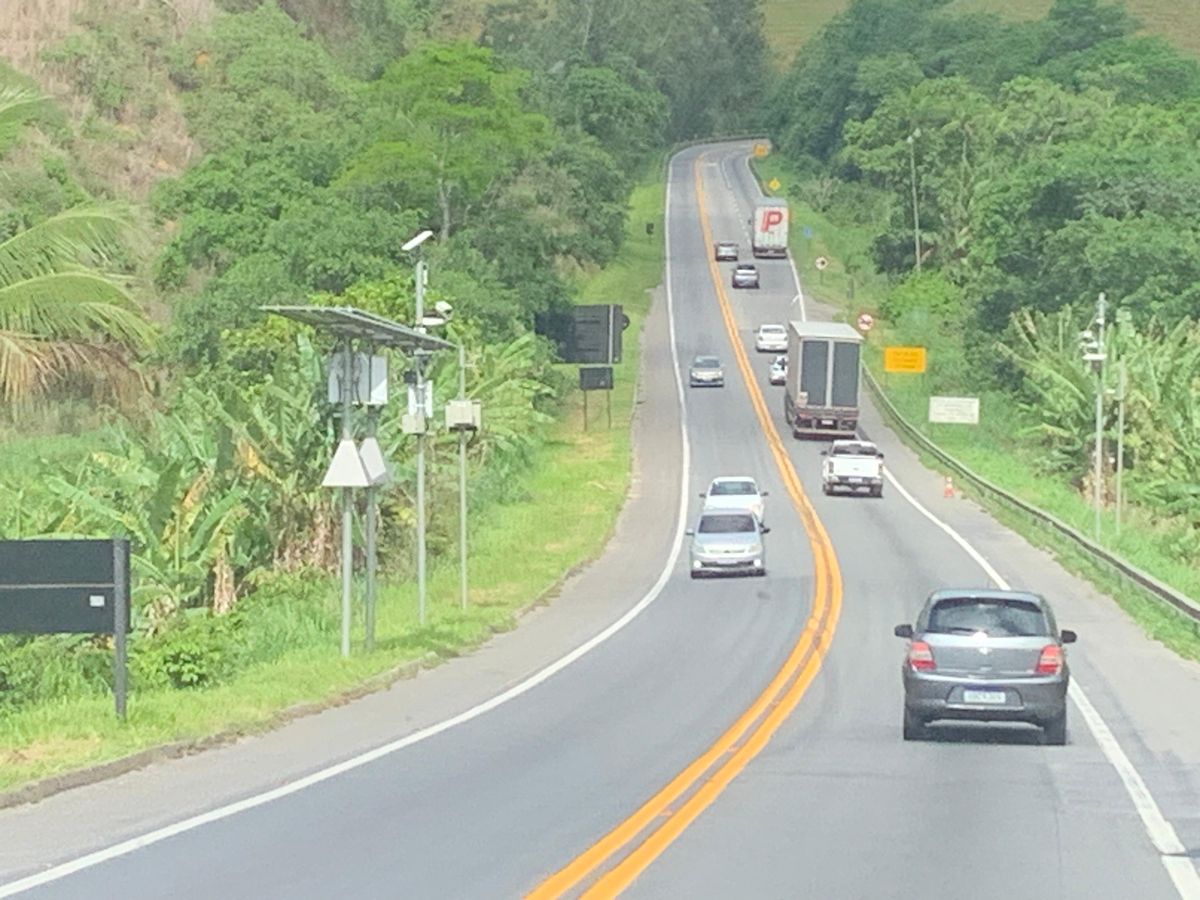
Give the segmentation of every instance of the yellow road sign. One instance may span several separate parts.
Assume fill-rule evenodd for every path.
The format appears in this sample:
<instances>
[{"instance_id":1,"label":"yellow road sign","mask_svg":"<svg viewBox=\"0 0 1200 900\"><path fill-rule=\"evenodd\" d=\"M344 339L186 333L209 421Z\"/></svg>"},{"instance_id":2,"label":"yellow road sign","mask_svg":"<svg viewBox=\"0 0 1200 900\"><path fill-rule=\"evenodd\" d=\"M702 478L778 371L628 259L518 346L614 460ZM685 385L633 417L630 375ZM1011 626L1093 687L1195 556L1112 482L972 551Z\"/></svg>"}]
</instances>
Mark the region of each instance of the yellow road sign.
<instances>
[{"instance_id":1,"label":"yellow road sign","mask_svg":"<svg viewBox=\"0 0 1200 900\"><path fill-rule=\"evenodd\" d=\"M890 346L884 348L884 371L888 373L923 373L927 369L926 348L922 347L898 346Z\"/></svg>"},{"instance_id":2,"label":"yellow road sign","mask_svg":"<svg viewBox=\"0 0 1200 900\"><path fill-rule=\"evenodd\" d=\"M764 143L759 143L754 146L754 155L757 157L764 157L768 155L769 149L768 145Z\"/></svg>"},{"instance_id":3,"label":"yellow road sign","mask_svg":"<svg viewBox=\"0 0 1200 900\"><path fill-rule=\"evenodd\" d=\"M773 191L778 191L781 186L781 182L777 178L773 178L768 184L768 188Z\"/></svg>"}]
</instances>

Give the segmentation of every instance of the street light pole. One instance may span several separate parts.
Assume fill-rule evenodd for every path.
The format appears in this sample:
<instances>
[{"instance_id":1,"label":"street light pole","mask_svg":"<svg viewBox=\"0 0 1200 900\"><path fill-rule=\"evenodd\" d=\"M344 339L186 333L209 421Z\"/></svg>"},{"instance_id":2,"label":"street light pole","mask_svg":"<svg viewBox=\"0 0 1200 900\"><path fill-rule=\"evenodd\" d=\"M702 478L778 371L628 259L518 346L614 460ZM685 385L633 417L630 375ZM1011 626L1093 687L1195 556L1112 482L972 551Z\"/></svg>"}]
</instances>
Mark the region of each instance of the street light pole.
<instances>
[{"instance_id":1,"label":"street light pole","mask_svg":"<svg viewBox=\"0 0 1200 900\"><path fill-rule=\"evenodd\" d=\"M919 274L922 267L918 196L915 160L915 140L920 137L921 133L918 127L906 139L909 149L914 231L915 268Z\"/></svg>"},{"instance_id":2,"label":"street light pole","mask_svg":"<svg viewBox=\"0 0 1200 900\"><path fill-rule=\"evenodd\" d=\"M468 509L467 486L467 429L459 429L459 516L460 568L460 592L461 607L464 612L468 606L468 574L467 515ZM466 369L465 346L461 341L458 346L459 380L459 400L466 400Z\"/></svg>"},{"instance_id":3,"label":"street light pole","mask_svg":"<svg viewBox=\"0 0 1200 900\"><path fill-rule=\"evenodd\" d=\"M414 354L415 368L415 388L419 413L422 420L422 430L417 435L417 495L416 499L417 533L417 569L419 622L423 627L426 623L426 522L425 487L425 420L431 410L426 410L424 376L424 353L418 349ZM426 265L424 259L419 259L416 264L415 319L419 330L424 316L424 294L426 275Z\"/></svg>"}]
</instances>

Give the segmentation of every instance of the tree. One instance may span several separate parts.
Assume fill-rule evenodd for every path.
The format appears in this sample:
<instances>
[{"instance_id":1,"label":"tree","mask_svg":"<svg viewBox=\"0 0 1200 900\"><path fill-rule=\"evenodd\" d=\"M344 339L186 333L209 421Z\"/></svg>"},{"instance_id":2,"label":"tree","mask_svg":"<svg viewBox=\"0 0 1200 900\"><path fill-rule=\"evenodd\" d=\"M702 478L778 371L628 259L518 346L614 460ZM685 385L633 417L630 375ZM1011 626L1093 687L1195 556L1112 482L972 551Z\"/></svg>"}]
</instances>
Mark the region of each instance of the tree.
<instances>
[{"instance_id":1,"label":"tree","mask_svg":"<svg viewBox=\"0 0 1200 900\"><path fill-rule=\"evenodd\" d=\"M394 189L403 204L431 212L443 239L447 238L505 177L511 176L525 160L544 147L550 134L549 120L527 108L521 95L529 77L524 71L503 65L490 50L461 43L427 45L394 63L374 87L373 100L378 110L374 127L380 136L354 160L340 181L341 185Z\"/></svg>"}]
</instances>

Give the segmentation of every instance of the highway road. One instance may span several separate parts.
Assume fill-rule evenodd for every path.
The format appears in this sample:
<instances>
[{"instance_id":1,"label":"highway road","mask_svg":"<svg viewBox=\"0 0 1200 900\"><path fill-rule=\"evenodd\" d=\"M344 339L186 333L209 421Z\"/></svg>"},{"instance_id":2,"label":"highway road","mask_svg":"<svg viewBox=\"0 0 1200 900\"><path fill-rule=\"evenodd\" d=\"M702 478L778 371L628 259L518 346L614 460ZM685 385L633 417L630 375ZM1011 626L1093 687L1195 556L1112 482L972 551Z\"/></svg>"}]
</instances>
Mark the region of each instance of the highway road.
<instances>
[{"instance_id":1,"label":"highway road","mask_svg":"<svg viewBox=\"0 0 1200 900\"><path fill-rule=\"evenodd\" d=\"M761 291L728 291L728 266L710 262L712 239L747 241L746 224L756 191L742 144L694 148L677 155L669 169L667 293L651 318L639 434L647 483L638 490L611 553L594 567L592 628L625 617L587 652L525 687L531 668L480 675L511 695L481 712L447 690L438 707L464 721L427 734L406 719L389 719L367 701L326 718L326 760L345 764L331 773L315 755L268 776L261 745L250 742L203 768L173 814L129 814L114 826L96 820L104 803L152 806L172 790L160 771L127 776L128 794L96 788L0 815L0 833L24 834L19 851L0 852L0 889L48 897L393 897L454 898L579 895L648 897L993 898L1017 896L1199 898L1193 860L1200 852L1200 736L1172 710L1182 700L1200 701L1200 673L1138 636L1116 612L1041 554L963 502L936 509L934 481L870 413L863 427L885 448L894 481L881 500L820 495L819 443L795 442L782 429L782 390L767 383L768 356L753 352L751 330L760 323L829 313L808 297L797 303L794 275L787 261L763 261ZM901 742L898 622L911 621L925 594L938 586L995 584L997 578L1053 596L1062 625L1082 633L1070 659L1100 723L1097 733L1074 708L1068 747L1042 747L1035 730L956 726L923 743ZM702 488L717 474L752 474L770 491L767 578L692 581L679 554L681 502L693 520ZM728 366L724 389L679 389L675 376L698 353L717 353ZM578 622L548 634L539 650L548 661L575 647L585 628ZM337 741L356 727L370 731L355 748ZM1134 679L1121 644L1136 640ZM573 601L570 585L558 603L566 617ZM354 754L414 734L368 757ZM989 572L964 541L997 567ZM239 765L260 773L239 782Z\"/></svg>"}]
</instances>

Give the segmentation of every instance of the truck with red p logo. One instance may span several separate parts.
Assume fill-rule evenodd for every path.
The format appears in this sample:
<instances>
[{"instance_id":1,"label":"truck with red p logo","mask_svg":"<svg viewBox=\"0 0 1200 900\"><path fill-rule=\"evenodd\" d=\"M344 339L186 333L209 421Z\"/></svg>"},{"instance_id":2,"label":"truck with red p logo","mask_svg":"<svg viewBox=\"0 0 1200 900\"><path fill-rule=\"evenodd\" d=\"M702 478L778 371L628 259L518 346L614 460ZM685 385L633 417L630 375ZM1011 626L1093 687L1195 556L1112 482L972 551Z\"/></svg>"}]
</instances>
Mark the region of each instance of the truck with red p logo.
<instances>
[{"instance_id":1,"label":"truck with red p logo","mask_svg":"<svg viewBox=\"0 0 1200 900\"><path fill-rule=\"evenodd\" d=\"M764 198L756 206L752 223L752 250L754 257L786 257L788 245L788 208L786 202L780 199Z\"/></svg>"}]
</instances>

